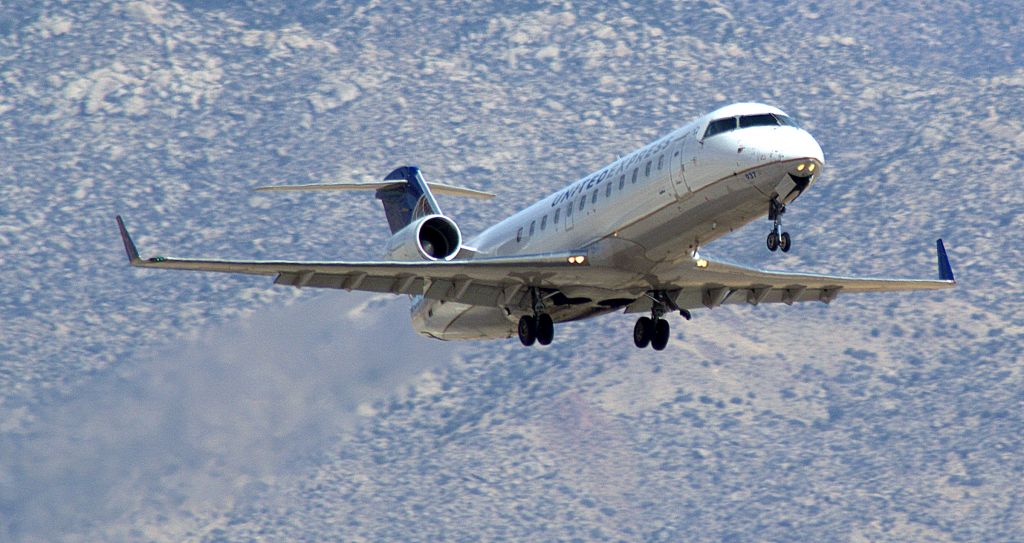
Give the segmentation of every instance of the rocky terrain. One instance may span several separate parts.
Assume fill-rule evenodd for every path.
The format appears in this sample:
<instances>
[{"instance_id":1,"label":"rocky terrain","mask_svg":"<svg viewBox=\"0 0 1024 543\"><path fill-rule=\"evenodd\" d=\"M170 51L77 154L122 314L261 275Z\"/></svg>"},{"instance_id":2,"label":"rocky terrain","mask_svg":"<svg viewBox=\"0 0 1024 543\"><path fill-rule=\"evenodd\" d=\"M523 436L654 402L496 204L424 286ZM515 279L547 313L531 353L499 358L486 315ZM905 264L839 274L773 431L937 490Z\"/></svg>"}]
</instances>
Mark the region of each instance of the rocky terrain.
<instances>
[{"instance_id":1,"label":"rocky terrain","mask_svg":"<svg viewBox=\"0 0 1024 543\"><path fill-rule=\"evenodd\" d=\"M1023 477L1024 193L1024 15L1017 2L809 2L492 3L154 2L20 2L0 4L0 439L0 541L295 540L1016 541L1024 531ZM262 195L250 190L264 184L377 179L399 164L418 164L429 179L493 191L500 197L487 203L441 200L468 234L718 105L746 99L771 103L795 116L826 150L826 174L785 216L796 250L783 256L762 247L768 224L750 226L705 249L706 254L773 268L878 275L932 276L934 238L944 237L961 286L943 294L841 296L832 306L719 308L673 324L674 340L666 352L637 351L628 341L633 319L622 314L560 327L550 348L525 350L515 341L445 344L416 337L408 328L404 299L273 288L266 279L135 270L126 265L112 216L123 213L144 254L274 258L374 258L387 236L378 201L357 195Z\"/></svg>"}]
</instances>

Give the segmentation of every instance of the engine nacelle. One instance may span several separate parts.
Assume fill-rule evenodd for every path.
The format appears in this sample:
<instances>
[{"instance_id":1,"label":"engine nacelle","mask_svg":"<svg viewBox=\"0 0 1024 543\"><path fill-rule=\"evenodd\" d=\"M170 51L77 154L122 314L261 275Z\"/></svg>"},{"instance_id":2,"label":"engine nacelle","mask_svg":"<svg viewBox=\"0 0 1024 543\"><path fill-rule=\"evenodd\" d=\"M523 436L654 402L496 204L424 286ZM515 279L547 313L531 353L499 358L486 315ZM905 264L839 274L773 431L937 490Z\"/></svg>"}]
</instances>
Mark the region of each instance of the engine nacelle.
<instances>
[{"instance_id":1,"label":"engine nacelle","mask_svg":"<svg viewBox=\"0 0 1024 543\"><path fill-rule=\"evenodd\" d=\"M386 257L393 260L405 261L426 260L432 261L453 259L461 249L462 241L461 233L454 221L442 215L428 215L409 224L394 234L389 240L386 247Z\"/></svg>"}]
</instances>

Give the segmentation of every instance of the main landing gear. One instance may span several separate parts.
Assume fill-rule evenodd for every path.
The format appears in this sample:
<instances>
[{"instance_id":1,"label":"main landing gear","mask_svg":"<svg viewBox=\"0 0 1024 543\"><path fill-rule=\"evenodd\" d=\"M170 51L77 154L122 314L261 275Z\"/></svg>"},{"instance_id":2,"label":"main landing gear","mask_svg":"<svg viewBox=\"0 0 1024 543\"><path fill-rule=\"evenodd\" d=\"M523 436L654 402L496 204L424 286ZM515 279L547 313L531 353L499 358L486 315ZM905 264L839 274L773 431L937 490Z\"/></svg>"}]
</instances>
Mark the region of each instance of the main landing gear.
<instances>
[{"instance_id":1,"label":"main landing gear","mask_svg":"<svg viewBox=\"0 0 1024 543\"><path fill-rule=\"evenodd\" d=\"M544 312L536 316L526 315L521 317L518 324L518 333L521 343L525 346L532 346L535 342L543 346L549 345L552 342L554 333L553 325L553 321L549 315Z\"/></svg>"},{"instance_id":2,"label":"main landing gear","mask_svg":"<svg viewBox=\"0 0 1024 543\"><path fill-rule=\"evenodd\" d=\"M773 228L767 238L767 246L769 250L773 252L780 249L784 252L788 252L791 247L791 238L788 232L781 232L782 216L786 210L786 206L773 197L769 203L769 220L773 220Z\"/></svg>"},{"instance_id":3,"label":"main landing gear","mask_svg":"<svg viewBox=\"0 0 1024 543\"><path fill-rule=\"evenodd\" d=\"M670 325L663 317L668 310L676 310L687 320L691 319L690 311L678 307L673 300L662 291L655 291L647 295L653 300L651 317L640 317L635 324L633 334L634 344L641 349L649 345L656 351L664 350L668 343L670 335Z\"/></svg>"},{"instance_id":4,"label":"main landing gear","mask_svg":"<svg viewBox=\"0 0 1024 543\"><path fill-rule=\"evenodd\" d=\"M532 346L535 342L543 346L549 345L552 342L554 334L553 321L549 314L545 313L545 307L540 293L535 289L531 289L531 294L534 311L534 315L525 315L520 318L518 325L518 335L521 342L524 346Z\"/></svg>"},{"instance_id":5,"label":"main landing gear","mask_svg":"<svg viewBox=\"0 0 1024 543\"><path fill-rule=\"evenodd\" d=\"M670 334L670 327L668 322L662 318L652 317L641 317L637 321L634 327L633 337L635 345L639 348L644 348L650 345L654 350L659 351L663 350L667 345Z\"/></svg>"}]
</instances>

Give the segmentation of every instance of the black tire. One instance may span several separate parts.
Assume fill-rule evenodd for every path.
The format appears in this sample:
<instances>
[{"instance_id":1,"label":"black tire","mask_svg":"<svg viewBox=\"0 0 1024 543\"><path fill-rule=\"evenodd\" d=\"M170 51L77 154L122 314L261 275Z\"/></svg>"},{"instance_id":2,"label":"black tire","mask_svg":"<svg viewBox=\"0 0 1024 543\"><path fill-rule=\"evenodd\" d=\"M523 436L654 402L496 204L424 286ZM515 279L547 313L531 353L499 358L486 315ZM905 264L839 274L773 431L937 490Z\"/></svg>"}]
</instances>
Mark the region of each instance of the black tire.
<instances>
[{"instance_id":1,"label":"black tire","mask_svg":"<svg viewBox=\"0 0 1024 543\"><path fill-rule=\"evenodd\" d=\"M525 346L532 346L535 342L537 338L537 327L536 320L531 316L527 315L520 318L518 326L518 333L521 343Z\"/></svg>"},{"instance_id":2,"label":"black tire","mask_svg":"<svg viewBox=\"0 0 1024 543\"><path fill-rule=\"evenodd\" d=\"M549 345L552 342L554 333L553 322L551 318L548 314L542 314L537 317L536 332L536 338L538 343L543 346Z\"/></svg>"},{"instance_id":3,"label":"black tire","mask_svg":"<svg viewBox=\"0 0 1024 543\"><path fill-rule=\"evenodd\" d=\"M651 341L651 347L658 352L664 350L668 343L670 334L670 327L668 321L659 318L654 324L654 329Z\"/></svg>"},{"instance_id":4,"label":"black tire","mask_svg":"<svg viewBox=\"0 0 1024 543\"><path fill-rule=\"evenodd\" d=\"M788 232L783 232L780 239L779 243L779 247L783 253L790 251L791 245L791 238Z\"/></svg>"},{"instance_id":5,"label":"black tire","mask_svg":"<svg viewBox=\"0 0 1024 543\"><path fill-rule=\"evenodd\" d=\"M634 331L633 336L636 347L643 349L648 346L651 340L653 333L654 325L651 319L647 317L640 317L637 321L634 327Z\"/></svg>"},{"instance_id":6,"label":"black tire","mask_svg":"<svg viewBox=\"0 0 1024 543\"><path fill-rule=\"evenodd\" d=\"M766 242L767 246L770 251L774 252L778 249L779 245L779 236L773 230L768 236Z\"/></svg>"}]
</instances>

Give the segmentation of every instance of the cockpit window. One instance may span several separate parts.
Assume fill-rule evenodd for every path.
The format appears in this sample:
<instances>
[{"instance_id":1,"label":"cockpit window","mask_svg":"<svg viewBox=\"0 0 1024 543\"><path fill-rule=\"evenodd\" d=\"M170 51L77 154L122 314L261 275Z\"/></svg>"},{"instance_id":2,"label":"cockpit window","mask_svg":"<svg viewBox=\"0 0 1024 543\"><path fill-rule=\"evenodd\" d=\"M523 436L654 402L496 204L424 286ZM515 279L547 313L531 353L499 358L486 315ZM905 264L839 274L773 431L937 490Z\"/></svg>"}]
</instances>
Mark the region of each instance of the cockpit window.
<instances>
[{"instance_id":1,"label":"cockpit window","mask_svg":"<svg viewBox=\"0 0 1024 543\"><path fill-rule=\"evenodd\" d=\"M734 130L737 126L735 117L715 120L710 123L703 137L706 138L719 134Z\"/></svg>"},{"instance_id":2,"label":"cockpit window","mask_svg":"<svg viewBox=\"0 0 1024 543\"><path fill-rule=\"evenodd\" d=\"M774 117L778 120L780 125L785 126L789 126L799 128L799 125L792 118L785 115L779 114L774 114Z\"/></svg>"},{"instance_id":3,"label":"cockpit window","mask_svg":"<svg viewBox=\"0 0 1024 543\"><path fill-rule=\"evenodd\" d=\"M706 138L734 130L738 128L746 128L760 126L785 126L800 127L792 118L781 114L766 113L764 114L747 115L738 117L733 117L715 120L709 124L704 136Z\"/></svg>"},{"instance_id":4,"label":"cockpit window","mask_svg":"<svg viewBox=\"0 0 1024 543\"><path fill-rule=\"evenodd\" d=\"M779 123L775 116L771 114L760 114L756 115L741 116L739 119L740 128L746 128L758 126L778 126Z\"/></svg>"}]
</instances>

